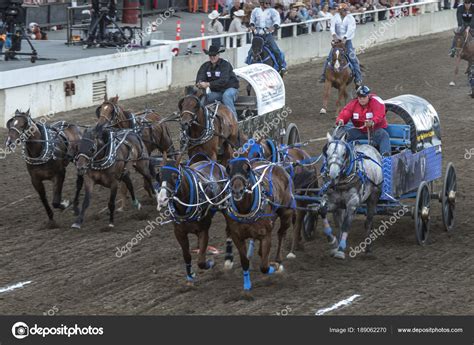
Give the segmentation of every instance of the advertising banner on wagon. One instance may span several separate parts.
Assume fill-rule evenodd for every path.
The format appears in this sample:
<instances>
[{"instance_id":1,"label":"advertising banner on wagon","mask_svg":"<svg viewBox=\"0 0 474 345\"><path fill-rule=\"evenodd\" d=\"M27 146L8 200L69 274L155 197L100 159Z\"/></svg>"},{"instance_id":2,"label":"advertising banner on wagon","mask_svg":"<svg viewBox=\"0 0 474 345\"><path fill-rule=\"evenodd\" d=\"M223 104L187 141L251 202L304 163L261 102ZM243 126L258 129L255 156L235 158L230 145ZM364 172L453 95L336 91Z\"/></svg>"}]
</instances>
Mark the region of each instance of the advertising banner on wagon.
<instances>
[{"instance_id":1,"label":"advertising banner on wagon","mask_svg":"<svg viewBox=\"0 0 474 345\"><path fill-rule=\"evenodd\" d=\"M236 69L234 71L236 75L250 83L255 92L256 97L257 99L258 115L260 115L274 111L283 108L285 105L285 89L283 81L280 75L276 70L269 66L264 64L253 64L251 65Z\"/></svg>"}]
</instances>

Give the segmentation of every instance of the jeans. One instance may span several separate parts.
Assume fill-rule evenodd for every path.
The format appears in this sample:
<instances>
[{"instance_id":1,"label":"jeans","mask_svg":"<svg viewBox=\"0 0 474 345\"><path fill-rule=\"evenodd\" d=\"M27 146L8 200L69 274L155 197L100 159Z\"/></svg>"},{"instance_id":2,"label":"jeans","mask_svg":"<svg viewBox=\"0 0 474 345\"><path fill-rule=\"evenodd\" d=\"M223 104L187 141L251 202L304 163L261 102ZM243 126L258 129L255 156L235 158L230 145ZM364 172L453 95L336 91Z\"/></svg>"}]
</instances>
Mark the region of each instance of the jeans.
<instances>
[{"instance_id":1,"label":"jeans","mask_svg":"<svg viewBox=\"0 0 474 345\"><path fill-rule=\"evenodd\" d=\"M281 53L279 48L275 41L274 36L270 33L262 35L263 39L264 38L266 44L275 56L276 59L280 69L283 67L283 61L281 61Z\"/></svg>"},{"instance_id":2,"label":"jeans","mask_svg":"<svg viewBox=\"0 0 474 345\"><path fill-rule=\"evenodd\" d=\"M372 140L379 148L380 154L386 154L390 155L391 151L390 139L387 131L383 127L371 132L371 136ZM355 128L352 128L347 131L348 135L347 137L347 141L352 141L362 139L368 139L368 135L360 130Z\"/></svg>"},{"instance_id":3,"label":"jeans","mask_svg":"<svg viewBox=\"0 0 474 345\"><path fill-rule=\"evenodd\" d=\"M357 82L361 82L362 80L362 76L361 74L359 62L357 57L351 40L347 40L345 45L346 53L350 63L351 63L354 75L355 81ZM332 48L327 59L326 60L323 68L323 72L321 76L323 79L325 76L325 72L329 63L332 61Z\"/></svg>"},{"instance_id":4,"label":"jeans","mask_svg":"<svg viewBox=\"0 0 474 345\"><path fill-rule=\"evenodd\" d=\"M211 92L207 95L207 99L208 103L211 103L217 100L220 101L230 109L237 121L237 114L234 103L236 100L238 96L238 89L234 88L229 88L222 92Z\"/></svg>"}]
</instances>

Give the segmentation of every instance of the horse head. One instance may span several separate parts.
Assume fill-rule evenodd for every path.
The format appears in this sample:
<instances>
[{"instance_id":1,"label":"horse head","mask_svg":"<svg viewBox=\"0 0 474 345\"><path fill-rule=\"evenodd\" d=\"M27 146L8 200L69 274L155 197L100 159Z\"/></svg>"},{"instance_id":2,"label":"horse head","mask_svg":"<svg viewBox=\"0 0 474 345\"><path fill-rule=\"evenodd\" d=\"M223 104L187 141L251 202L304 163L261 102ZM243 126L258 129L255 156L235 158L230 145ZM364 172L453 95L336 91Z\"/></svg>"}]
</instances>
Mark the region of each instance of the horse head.
<instances>
[{"instance_id":1,"label":"horse head","mask_svg":"<svg viewBox=\"0 0 474 345\"><path fill-rule=\"evenodd\" d=\"M107 96L105 94L103 103L97 108L95 114L98 120L96 126L98 129L103 127L104 125L109 124L113 126L119 125L121 128L120 124L124 119L123 111L118 104L118 99L119 99L118 95L107 100Z\"/></svg>"},{"instance_id":2,"label":"horse head","mask_svg":"<svg viewBox=\"0 0 474 345\"><path fill-rule=\"evenodd\" d=\"M76 154L74 159L77 170L80 175L83 175L88 169L98 153L100 148L105 144L105 140L103 138L109 131L98 131L97 128L89 128L84 131L84 133L82 137L79 141L76 146Z\"/></svg>"},{"instance_id":3,"label":"horse head","mask_svg":"<svg viewBox=\"0 0 474 345\"><path fill-rule=\"evenodd\" d=\"M337 40L332 42L332 59L331 63L333 67L334 71L338 73L342 71L347 64L346 53L345 47L341 40Z\"/></svg>"},{"instance_id":4,"label":"horse head","mask_svg":"<svg viewBox=\"0 0 474 345\"><path fill-rule=\"evenodd\" d=\"M262 60L262 56L261 55L263 51L264 43L264 39L258 35L254 35L251 43L251 47L252 61L254 62L258 62Z\"/></svg>"},{"instance_id":5,"label":"horse head","mask_svg":"<svg viewBox=\"0 0 474 345\"><path fill-rule=\"evenodd\" d=\"M169 200L172 199L176 192L179 187L181 179L181 173L180 166L178 162L173 160L168 160L160 166L156 179L159 185L156 196L157 200L157 210L160 211L168 206Z\"/></svg>"},{"instance_id":6,"label":"horse head","mask_svg":"<svg viewBox=\"0 0 474 345\"><path fill-rule=\"evenodd\" d=\"M347 164L350 163L351 156L351 152L348 144L346 140L347 136L347 133L339 128L337 128L332 135L328 133L327 136L328 141L326 153L328 173L331 180L335 182L344 174Z\"/></svg>"},{"instance_id":7,"label":"horse head","mask_svg":"<svg viewBox=\"0 0 474 345\"><path fill-rule=\"evenodd\" d=\"M31 117L29 108L25 113L17 109L13 117L7 121L6 127L8 130L8 136L5 142L5 146L10 146L14 143L18 141L19 139L23 140L22 135L26 134L27 138L31 137L33 133L38 129Z\"/></svg>"},{"instance_id":8,"label":"horse head","mask_svg":"<svg viewBox=\"0 0 474 345\"><path fill-rule=\"evenodd\" d=\"M180 113L180 122L182 130L186 131L190 128L192 124L198 123L198 117L200 113L204 108L206 93L194 86L189 86L185 88L185 96L179 101L178 106Z\"/></svg>"},{"instance_id":9,"label":"horse head","mask_svg":"<svg viewBox=\"0 0 474 345\"><path fill-rule=\"evenodd\" d=\"M251 179L252 169L251 164L249 160L245 158L235 158L230 160L226 170L228 176L230 181L230 185L232 197L235 201L240 202L243 198L245 193L251 191L252 183Z\"/></svg>"},{"instance_id":10,"label":"horse head","mask_svg":"<svg viewBox=\"0 0 474 345\"><path fill-rule=\"evenodd\" d=\"M454 41L454 48L456 51L456 56L460 56L459 55L461 51L467 43L469 38L469 33L466 33L466 30L464 30L457 28L459 29L454 29L454 36L455 34Z\"/></svg>"}]
</instances>

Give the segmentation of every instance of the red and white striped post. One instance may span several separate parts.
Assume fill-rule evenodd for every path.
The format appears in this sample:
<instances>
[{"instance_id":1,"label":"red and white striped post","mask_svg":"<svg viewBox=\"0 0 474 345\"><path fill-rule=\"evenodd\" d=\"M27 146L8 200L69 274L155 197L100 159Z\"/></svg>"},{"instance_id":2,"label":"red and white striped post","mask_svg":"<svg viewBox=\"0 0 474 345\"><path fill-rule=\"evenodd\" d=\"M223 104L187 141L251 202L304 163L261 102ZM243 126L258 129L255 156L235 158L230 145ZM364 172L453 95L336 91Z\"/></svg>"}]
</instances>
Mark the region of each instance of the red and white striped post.
<instances>
[{"instance_id":1,"label":"red and white striped post","mask_svg":"<svg viewBox=\"0 0 474 345\"><path fill-rule=\"evenodd\" d=\"M206 42L204 38L205 34L205 27L203 19L201 22L200 33L201 31L201 37L203 38L201 42L201 44L202 50L206 49Z\"/></svg>"},{"instance_id":2,"label":"red and white striped post","mask_svg":"<svg viewBox=\"0 0 474 345\"><path fill-rule=\"evenodd\" d=\"M179 20L177 20L176 31L176 39L178 42L181 38L181 21Z\"/></svg>"}]
</instances>

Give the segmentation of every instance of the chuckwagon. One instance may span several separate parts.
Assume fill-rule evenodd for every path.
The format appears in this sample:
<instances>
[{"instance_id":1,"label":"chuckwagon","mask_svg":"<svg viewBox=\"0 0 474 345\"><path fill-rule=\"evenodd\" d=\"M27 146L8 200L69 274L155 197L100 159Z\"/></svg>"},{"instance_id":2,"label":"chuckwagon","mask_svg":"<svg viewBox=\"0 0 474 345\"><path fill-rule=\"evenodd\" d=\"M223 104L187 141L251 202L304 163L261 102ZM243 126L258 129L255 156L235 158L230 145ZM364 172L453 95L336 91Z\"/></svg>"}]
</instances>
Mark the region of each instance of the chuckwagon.
<instances>
[{"instance_id":1,"label":"chuckwagon","mask_svg":"<svg viewBox=\"0 0 474 345\"><path fill-rule=\"evenodd\" d=\"M384 157L382 165L384 181L382 187L382 193L377 208L377 214L383 214L390 215L402 208L409 209L406 213L414 218L416 240L418 244L423 245L427 242L430 230L431 200L436 199L441 203L443 223L446 231L452 231L454 227L454 216L457 185L456 178L456 173L452 162L448 162L442 182L442 147L440 121L438 114L432 105L423 98L413 95L402 95L384 101L386 108L389 125L387 129L390 139L392 153L391 157ZM309 239L313 237L315 228L314 223L315 213L308 213L305 220L304 232L305 238ZM358 209L358 213L367 213L364 205ZM368 140L357 140L361 144L367 144L370 140L370 135ZM317 208L321 198L315 198L315 208Z\"/></svg>"},{"instance_id":2,"label":"chuckwagon","mask_svg":"<svg viewBox=\"0 0 474 345\"><path fill-rule=\"evenodd\" d=\"M285 85L280 75L276 70L269 66L264 64L254 64L239 68L233 70L241 82L241 88L247 84L247 90L249 95L239 95L235 103L236 108L239 121L239 128L244 132L246 136L255 138L256 136L271 138L283 144L293 144L300 141L299 131L295 123L288 123L287 117L291 114L291 109L285 106Z\"/></svg>"}]
</instances>

